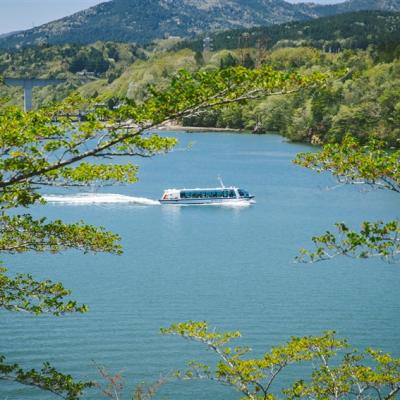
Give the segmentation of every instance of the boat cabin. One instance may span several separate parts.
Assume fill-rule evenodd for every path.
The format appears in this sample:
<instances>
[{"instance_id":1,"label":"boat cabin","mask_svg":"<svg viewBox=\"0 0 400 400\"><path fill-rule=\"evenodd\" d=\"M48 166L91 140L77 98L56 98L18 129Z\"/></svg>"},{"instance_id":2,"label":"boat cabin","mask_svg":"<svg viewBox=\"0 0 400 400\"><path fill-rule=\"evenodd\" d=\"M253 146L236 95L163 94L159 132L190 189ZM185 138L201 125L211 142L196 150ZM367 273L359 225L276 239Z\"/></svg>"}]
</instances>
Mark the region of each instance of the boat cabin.
<instances>
[{"instance_id":1,"label":"boat cabin","mask_svg":"<svg viewBox=\"0 0 400 400\"><path fill-rule=\"evenodd\" d=\"M161 202L188 203L192 204L195 203L217 202L233 200L251 200L254 196L250 195L246 190L234 187L225 187L221 188L213 188L203 189L199 188L195 189L167 189L160 200Z\"/></svg>"},{"instance_id":2,"label":"boat cabin","mask_svg":"<svg viewBox=\"0 0 400 400\"><path fill-rule=\"evenodd\" d=\"M180 198L183 199L216 199L218 198L223 199L235 199L239 197L245 198L249 196L248 192L241 189L229 188L224 189L200 189L180 190Z\"/></svg>"}]
</instances>

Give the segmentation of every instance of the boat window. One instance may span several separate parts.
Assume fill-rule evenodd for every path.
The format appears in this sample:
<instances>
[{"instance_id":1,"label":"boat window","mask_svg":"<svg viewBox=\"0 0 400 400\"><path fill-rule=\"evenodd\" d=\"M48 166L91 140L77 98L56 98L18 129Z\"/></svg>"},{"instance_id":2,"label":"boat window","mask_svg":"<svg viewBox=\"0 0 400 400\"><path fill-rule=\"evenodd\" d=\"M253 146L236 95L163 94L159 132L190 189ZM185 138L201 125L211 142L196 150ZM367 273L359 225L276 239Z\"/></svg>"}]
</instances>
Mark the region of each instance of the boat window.
<instances>
[{"instance_id":1,"label":"boat window","mask_svg":"<svg viewBox=\"0 0 400 400\"><path fill-rule=\"evenodd\" d=\"M180 199L202 199L207 198L211 199L220 198L236 198L237 196L235 189L224 189L222 190L195 190L191 191L185 190L180 191ZM245 190L239 189L238 193L240 197L248 197L249 193Z\"/></svg>"}]
</instances>

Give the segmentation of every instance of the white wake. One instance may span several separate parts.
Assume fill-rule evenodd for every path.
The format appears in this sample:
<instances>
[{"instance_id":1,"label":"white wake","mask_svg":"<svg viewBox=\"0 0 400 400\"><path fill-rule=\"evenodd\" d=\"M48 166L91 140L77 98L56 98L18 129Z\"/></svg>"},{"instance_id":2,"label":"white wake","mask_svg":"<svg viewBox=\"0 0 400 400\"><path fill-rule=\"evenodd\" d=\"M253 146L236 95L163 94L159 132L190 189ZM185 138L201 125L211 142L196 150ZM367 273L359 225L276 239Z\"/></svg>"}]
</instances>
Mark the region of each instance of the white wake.
<instances>
[{"instance_id":1,"label":"white wake","mask_svg":"<svg viewBox=\"0 0 400 400\"><path fill-rule=\"evenodd\" d=\"M155 200L147 198L139 197L128 196L119 194L103 193L81 193L83 194L69 195L47 195L43 196L45 200L49 203L55 203L67 205L76 205L99 204L127 204L150 205L159 205L160 203Z\"/></svg>"}]
</instances>

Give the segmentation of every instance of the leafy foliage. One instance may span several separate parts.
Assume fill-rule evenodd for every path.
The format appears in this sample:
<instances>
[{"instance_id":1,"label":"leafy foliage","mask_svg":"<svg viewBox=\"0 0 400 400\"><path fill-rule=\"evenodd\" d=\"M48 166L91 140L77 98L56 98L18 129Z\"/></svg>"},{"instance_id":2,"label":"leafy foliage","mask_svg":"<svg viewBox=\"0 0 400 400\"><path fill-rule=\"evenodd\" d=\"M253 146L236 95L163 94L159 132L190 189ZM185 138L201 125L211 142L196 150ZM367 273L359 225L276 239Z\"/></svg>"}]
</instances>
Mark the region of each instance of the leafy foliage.
<instances>
[{"instance_id":1,"label":"leafy foliage","mask_svg":"<svg viewBox=\"0 0 400 400\"><path fill-rule=\"evenodd\" d=\"M109 69L110 65L109 61L103 57L103 54L98 50L92 47L88 53L84 52L79 52L71 61L70 65L69 70L74 73L85 70L94 72L100 74L105 72Z\"/></svg>"},{"instance_id":2,"label":"leafy foliage","mask_svg":"<svg viewBox=\"0 0 400 400\"><path fill-rule=\"evenodd\" d=\"M120 239L118 235L106 231L102 228L96 228L90 225L86 225L82 223L70 224L66 224L59 220L54 221L47 223L45 218L37 220L33 219L29 214L9 216L3 214L0 218L0 252L17 253L32 251L42 252L46 251L54 253L69 249L77 249L86 252L104 252L121 254L121 246L117 243Z\"/></svg>"},{"instance_id":3,"label":"leafy foliage","mask_svg":"<svg viewBox=\"0 0 400 400\"><path fill-rule=\"evenodd\" d=\"M320 172L329 172L338 179L340 183L359 184L365 184L375 188L384 189L400 193L400 150L389 152L384 149L384 143L372 140L366 145L360 147L359 140L347 135L341 144L333 144L324 146L322 151L313 153L299 153L293 163Z\"/></svg>"},{"instance_id":4,"label":"leafy foliage","mask_svg":"<svg viewBox=\"0 0 400 400\"><path fill-rule=\"evenodd\" d=\"M54 315L59 315L67 313L80 312L82 313L87 311L87 306L83 305L78 305L76 301L64 301L64 298L70 295L70 291L65 289L61 283L54 283L48 280L44 281L37 281L30 275L17 274L13 277L6 276L7 268L0 268L0 308L10 311L27 312L35 314L50 313Z\"/></svg>"},{"instance_id":5,"label":"leafy foliage","mask_svg":"<svg viewBox=\"0 0 400 400\"><path fill-rule=\"evenodd\" d=\"M373 398L388 399L395 397L400 390L400 360L376 350L368 349L362 353L350 348L346 341L336 338L335 332L330 331L320 336L293 337L284 345L275 347L258 358L250 358L251 349L247 347L231 347L226 345L233 339L240 337L240 332L218 332L210 330L206 322L189 321L172 325L160 331L164 334L174 335L201 343L214 352L219 359L214 370L206 364L192 361L187 372L176 372L179 379L205 379L215 381L230 386L243 394L245 398L254 400L278 398L274 385L282 372L292 365L310 363L312 367L312 374L309 380L299 380L281 391L289 399L367 399Z\"/></svg>"},{"instance_id":6,"label":"leafy foliage","mask_svg":"<svg viewBox=\"0 0 400 400\"><path fill-rule=\"evenodd\" d=\"M316 144L340 142L347 133L358 138L362 143L366 143L371 137L387 142L388 146L399 147L400 105L400 80L398 59L390 58L383 62L376 48L365 51L346 51L335 54L318 51L307 47L297 47L295 48L280 48L267 53L266 57L256 49L252 49L252 56L258 64L263 63L284 71L291 70L306 73L317 70L337 76L315 90L297 92L291 95L264 99L248 107L242 105L235 119L229 118L233 111L230 106L217 110L183 120L184 125L193 126L211 126L253 130L257 127L261 132L277 131L291 140ZM225 59L226 52L221 52L221 60Z\"/></svg>"},{"instance_id":7,"label":"leafy foliage","mask_svg":"<svg viewBox=\"0 0 400 400\"><path fill-rule=\"evenodd\" d=\"M363 184L371 187L400 193L400 154L398 150L389 152L384 149L384 143L372 140L367 145L361 146L358 140L347 135L341 144L326 145L320 152L298 154L293 163L320 172L329 172L344 184ZM353 231L344 223L336 224L339 236L327 231L324 235L312 237L316 249L312 251L303 249L297 260L302 262L327 260L339 255L345 255L360 258L367 258L377 256L389 261L396 261L400 253L400 224L398 220L386 222L364 222L359 232Z\"/></svg>"},{"instance_id":8,"label":"leafy foliage","mask_svg":"<svg viewBox=\"0 0 400 400\"><path fill-rule=\"evenodd\" d=\"M337 256L342 255L358 258L368 258L376 256L388 261L394 261L398 260L400 253L400 222L396 220L387 223L381 222L364 222L359 232L350 230L346 224L342 223L337 223L338 236L328 231L324 235L312 237L312 240L316 248L313 252L303 249L297 260L301 262L311 262L328 260Z\"/></svg>"},{"instance_id":9,"label":"leafy foliage","mask_svg":"<svg viewBox=\"0 0 400 400\"><path fill-rule=\"evenodd\" d=\"M313 371L311 382L308 383L303 380L299 380L289 389L284 391L288 399L309 399L350 398L365 399L376 398L388 400L397 397L400 390L399 376L400 360L380 351L368 348L363 354L356 351L343 355L342 362L337 366L330 366L325 357L322 360L322 364L319 370Z\"/></svg>"},{"instance_id":10,"label":"leafy foliage","mask_svg":"<svg viewBox=\"0 0 400 400\"><path fill-rule=\"evenodd\" d=\"M126 123L115 124L111 127L107 127L108 123L98 120L107 110L98 110L88 114L86 120L78 125L68 115L71 111L71 107L89 105L80 101L75 104L65 104L60 107L50 107L27 115L14 108L4 109L0 114L0 139L2 143L0 166L2 177L0 184L0 197L2 209L19 205L28 206L39 199L37 192L38 185L70 186L82 186L121 183L132 183L136 181L137 167L130 163L120 164L90 164L82 161L90 156L99 157L134 155L149 156L169 149L175 144L174 140L150 135L145 138L139 137L143 130L138 133L134 129L130 131ZM97 140L97 145L88 150L88 145ZM52 123L57 118L58 124Z\"/></svg>"},{"instance_id":11,"label":"leafy foliage","mask_svg":"<svg viewBox=\"0 0 400 400\"><path fill-rule=\"evenodd\" d=\"M4 380L13 381L25 385L39 388L57 395L67 400L75 400L79 399L84 389L95 386L93 382L75 382L71 376L60 373L48 363L44 363L40 371L34 369L28 370L24 370L17 364L7 364L4 356L0 356L0 380Z\"/></svg>"}]
</instances>

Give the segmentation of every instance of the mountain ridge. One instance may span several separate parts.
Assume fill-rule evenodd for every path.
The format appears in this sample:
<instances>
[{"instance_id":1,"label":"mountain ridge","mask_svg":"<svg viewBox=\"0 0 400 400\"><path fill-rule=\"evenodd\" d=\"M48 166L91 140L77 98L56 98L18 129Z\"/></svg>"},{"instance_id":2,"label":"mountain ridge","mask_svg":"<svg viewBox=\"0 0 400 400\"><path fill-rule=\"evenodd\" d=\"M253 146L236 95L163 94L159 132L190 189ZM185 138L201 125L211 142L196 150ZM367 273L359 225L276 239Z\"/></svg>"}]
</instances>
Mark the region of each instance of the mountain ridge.
<instances>
[{"instance_id":1,"label":"mountain ridge","mask_svg":"<svg viewBox=\"0 0 400 400\"><path fill-rule=\"evenodd\" d=\"M135 42L143 45L154 40L171 36L188 37L206 32L238 28L249 28L254 26L269 25L294 21L299 21L353 11L370 10L400 11L400 0L349 0L342 3L327 5L320 5L312 3L289 3L283 0L114 0L102 3L58 20L24 31L0 37L0 48L8 48L46 44L78 43L87 44L99 41Z\"/></svg>"}]
</instances>

